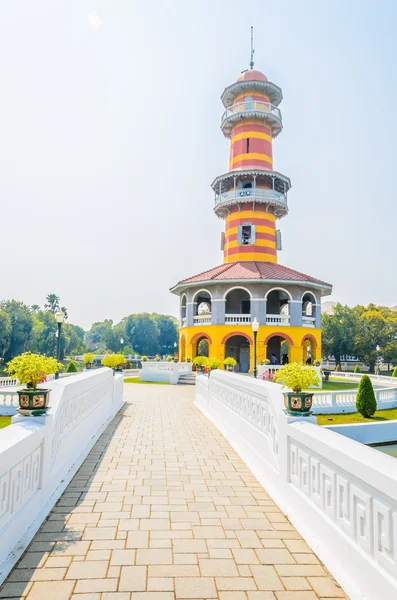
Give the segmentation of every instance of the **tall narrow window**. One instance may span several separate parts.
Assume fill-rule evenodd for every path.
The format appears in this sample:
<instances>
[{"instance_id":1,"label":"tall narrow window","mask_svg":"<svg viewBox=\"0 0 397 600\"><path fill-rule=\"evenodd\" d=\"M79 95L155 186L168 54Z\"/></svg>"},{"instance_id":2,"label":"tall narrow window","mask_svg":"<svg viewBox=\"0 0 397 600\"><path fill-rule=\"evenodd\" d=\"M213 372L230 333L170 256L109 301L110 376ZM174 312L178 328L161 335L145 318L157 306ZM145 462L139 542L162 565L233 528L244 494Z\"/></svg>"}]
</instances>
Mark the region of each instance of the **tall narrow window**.
<instances>
[{"instance_id":1,"label":"tall narrow window","mask_svg":"<svg viewBox=\"0 0 397 600\"><path fill-rule=\"evenodd\" d=\"M250 149L249 151L250 145L250 140L248 137L246 140L246 153L249 153Z\"/></svg>"}]
</instances>

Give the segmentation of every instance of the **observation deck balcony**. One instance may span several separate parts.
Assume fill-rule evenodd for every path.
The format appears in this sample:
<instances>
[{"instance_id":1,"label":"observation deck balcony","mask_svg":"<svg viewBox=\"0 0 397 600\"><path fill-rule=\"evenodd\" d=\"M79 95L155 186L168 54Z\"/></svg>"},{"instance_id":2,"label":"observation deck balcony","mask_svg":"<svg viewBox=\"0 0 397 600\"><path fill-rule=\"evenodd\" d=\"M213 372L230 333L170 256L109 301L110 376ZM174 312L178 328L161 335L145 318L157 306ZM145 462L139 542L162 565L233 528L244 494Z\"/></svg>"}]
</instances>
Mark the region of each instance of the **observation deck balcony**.
<instances>
[{"instance_id":1,"label":"observation deck balcony","mask_svg":"<svg viewBox=\"0 0 397 600\"><path fill-rule=\"evenodd\" d=\"M232 129L237 123L245 118L256 118L267 123L271 128L273 137L276 137L282 129L282 118L280 110L271 103L249 100L250 101L241 102L234 104L229 108L226 109L221 118L221 129L226 138L230 138Z\"/></svg>"},{"instance_id":2,"label":"observation deck balcony","mask_svg":"<svg viewBox=\"0 0 397 600\"><path fill-rule=\"evenodd\" d=\"M270 205L275 208L275 215L278 219L284 216L288 213L287 195L279 191L265 188L238 188L223 192L216 196L214 210L219 217L224 218L228 212L228 208L232 205L239 204L248 200L254 203L258 203Z\"/></svg>"}]
</instances>

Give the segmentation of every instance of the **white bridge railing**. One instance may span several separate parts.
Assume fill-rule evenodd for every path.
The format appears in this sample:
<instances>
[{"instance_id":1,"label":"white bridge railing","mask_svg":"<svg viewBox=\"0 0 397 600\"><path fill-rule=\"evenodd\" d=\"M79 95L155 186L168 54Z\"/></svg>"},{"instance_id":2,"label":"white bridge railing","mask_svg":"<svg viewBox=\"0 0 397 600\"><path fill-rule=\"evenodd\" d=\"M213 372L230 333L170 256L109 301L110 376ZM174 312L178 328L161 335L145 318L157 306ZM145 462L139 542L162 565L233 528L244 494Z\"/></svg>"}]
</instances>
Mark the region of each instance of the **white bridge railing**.
<instances>
[{"instance_id":1,"label":"white bridge railing","mask_svg":"<svg viewBox=\"0 0 397 600\"><path fill-rule=\"evenodd\" d=\"M323 427L318 426L311 417L293 418L285 414L282 390L277 384L259 381L231 373L213 371L209 378L198 374L196 389L196 404L222 432L287 516L340 583L351 600L387 600L397 598L397 512L396 459Z\"/></svg>"},{"instance_id":2,"label":"white bridge railing","mask_svg":"<svg viewBox=\"0 0 397 600\"><path fill-rule=\"evenodd\" d=\"M192 363L190 362L158 361L142 361L142 368L139 373L139 377L141 381L164 382L168 382L171 384L177 384L180 378L192 373Z\"/></svg>"},{"instance_id":3,"label":"white bridge railing","mask_svg":"<svg viewBox=\"0 0 397 600\"><path fill-rule=\"evenodd\" d=\"M44 384L39 387L51 388L50 407L45 417L14 417L12 425L0 430L0 585L18 559L60 496L102 432L123 405L123 375L114 376L111 369L103 368Z\"/></svg>"}]
</instances>

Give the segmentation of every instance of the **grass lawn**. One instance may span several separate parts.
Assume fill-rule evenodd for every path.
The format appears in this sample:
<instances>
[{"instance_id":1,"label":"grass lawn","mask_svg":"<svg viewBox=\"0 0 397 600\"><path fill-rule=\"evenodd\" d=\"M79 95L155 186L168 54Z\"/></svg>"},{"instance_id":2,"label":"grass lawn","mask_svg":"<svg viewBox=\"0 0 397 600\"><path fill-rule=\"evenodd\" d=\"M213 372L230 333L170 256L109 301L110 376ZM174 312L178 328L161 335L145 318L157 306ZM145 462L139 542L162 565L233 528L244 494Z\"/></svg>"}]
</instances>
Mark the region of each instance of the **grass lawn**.
<instances>
[{"instance_id":1,"label":"grass lawn","mask_svg":"<svg viewBox=\"0 0 397 600\"><path fill-rule=\"evenodd\" d=\"M366 419L359 413L330 414L324 415L316 415L318 424L321 425L349 424L354 423L361 423L378 422L392 420L397 420L397 407L392 409L389 409L377 411L373 417Z\"/></svg>"},{"instance_id":2,"label":"grass lawn","mask_svg":"<svg viewBox=\"0 0 397 600\"><path fill-rule=\"evenodd\" d=\"M312 388L306 391L314 392L315 393L319 393L331 391L349 390L358 389L358 382L353 383L349 381L342 380L332 381L323 382L322 389L316 389Z\"/></svg>"},{"instance_id":3,"label":"grass lawn","mask_svg":"<svg viewBox=\"0 0 397 600\"><path fill-rule=\"evenodd\" d=\"M11 424L11 416L0 416L0 429L4 428Z\"/></svg>"},{"instance_id":4,"label":"grass lawn","mask_svg":"<svg viewBox=\"0 0 397 600\"><path fill-rule=\"evenodd\" d=\"M147 385L145 384L153 385L151 384L158 385L169 385L169 382L150 382L140 381L139 377L131 377L129 378L125 378L124 381L126 383L140 384Z\"/></svg>"}]
</instances>

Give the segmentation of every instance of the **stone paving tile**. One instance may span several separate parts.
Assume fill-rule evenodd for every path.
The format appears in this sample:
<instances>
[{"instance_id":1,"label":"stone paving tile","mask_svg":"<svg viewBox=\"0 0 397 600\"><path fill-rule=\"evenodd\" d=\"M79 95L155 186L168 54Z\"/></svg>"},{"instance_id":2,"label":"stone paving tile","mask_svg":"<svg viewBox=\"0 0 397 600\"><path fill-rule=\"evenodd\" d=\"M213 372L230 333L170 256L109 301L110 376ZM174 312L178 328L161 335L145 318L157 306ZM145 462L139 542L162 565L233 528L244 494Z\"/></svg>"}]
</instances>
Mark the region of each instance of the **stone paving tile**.
<instances>
[{"instance_id":1,"label":"stone paving tile","mask_svg":"<svg viewBox=\"0 0 397 600\"><path fill-rule=\"evenodd\" d=\"M125 393L127 404L99 439L38 532L27 551L0 590L0 599L47 600L279 600L334 600L347 597L316 556L216 428L193 405L194 387L126 386Z\"/></svg>"}]
</instances>

